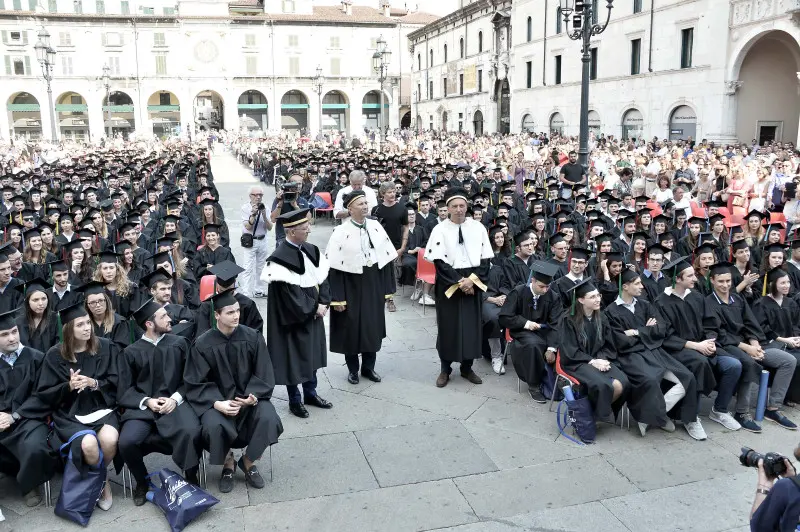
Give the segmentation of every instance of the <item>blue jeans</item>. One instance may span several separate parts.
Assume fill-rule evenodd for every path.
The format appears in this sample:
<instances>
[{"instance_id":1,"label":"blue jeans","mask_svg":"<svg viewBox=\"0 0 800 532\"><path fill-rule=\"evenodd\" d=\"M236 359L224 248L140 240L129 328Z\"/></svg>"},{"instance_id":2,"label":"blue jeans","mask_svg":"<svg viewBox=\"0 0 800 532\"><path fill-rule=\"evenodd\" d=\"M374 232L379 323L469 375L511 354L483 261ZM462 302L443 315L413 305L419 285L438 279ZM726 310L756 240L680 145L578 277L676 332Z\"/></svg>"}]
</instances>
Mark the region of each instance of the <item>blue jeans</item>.
<instances>
[{"instance_id":1,"label":"blue jeans","mask_svg":"<svg viewBox=\"0 0 800 532\"><path fill-rule=\"evenodd\" d=\"M316 390L317 382L316 371L310 380L302 383L303 392L303 396L308 397L316 396ZM301 394L298 385L287 385L287 391L290 403L294 403L298 404L301 403Z\"/></svg>"},{"instance_id":2,"label":"blue jeans","mask_svg":"<svg viewBox=\"0 0 800 532\"><path fill-rule=\"evenodd\" d=\"M721 413L728 412L729 405L735 391L742 372L742 365L740 361L731 356L720 355L719 350L715 359L714 372L718 380L717 392L718 392L714 405L714 410Z\"/></svg>"}]
</instances>

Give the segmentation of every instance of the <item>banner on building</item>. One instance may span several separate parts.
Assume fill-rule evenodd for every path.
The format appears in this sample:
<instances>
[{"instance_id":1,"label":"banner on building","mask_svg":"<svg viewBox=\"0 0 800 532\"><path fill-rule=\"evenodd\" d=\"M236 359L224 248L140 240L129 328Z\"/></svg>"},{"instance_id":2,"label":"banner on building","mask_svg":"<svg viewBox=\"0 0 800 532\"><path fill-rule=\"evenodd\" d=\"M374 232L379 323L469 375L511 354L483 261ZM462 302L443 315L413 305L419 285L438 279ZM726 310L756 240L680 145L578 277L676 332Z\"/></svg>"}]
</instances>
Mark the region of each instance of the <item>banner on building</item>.
<instances>
[{"instance_id":1,"label":"banner on building","mask_svg":"<svg viewBox=\"0 0 800 532\"><path fill-rule=\"evenodd\" d=\"M465 66L463 71L464 79L464 91L471 91L476 89L477 77L477 70L476 66L472 65L470 66Z\"/></svg>"}]
</instances>

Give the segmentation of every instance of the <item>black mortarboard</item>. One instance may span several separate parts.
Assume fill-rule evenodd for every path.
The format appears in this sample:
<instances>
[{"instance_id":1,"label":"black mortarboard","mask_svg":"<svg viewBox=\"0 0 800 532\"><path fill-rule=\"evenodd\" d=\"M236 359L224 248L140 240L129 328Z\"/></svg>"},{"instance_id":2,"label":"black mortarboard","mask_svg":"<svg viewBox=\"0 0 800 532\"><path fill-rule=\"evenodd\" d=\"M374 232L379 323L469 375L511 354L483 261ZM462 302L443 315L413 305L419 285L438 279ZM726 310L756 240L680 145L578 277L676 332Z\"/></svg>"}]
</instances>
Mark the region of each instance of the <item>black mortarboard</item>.
<instances>
[{"instance_id":1,"label":"black mortarboard","mask_svg":"<svg viewBox=\"0 0 800 532\"><path fill-rule=\"evenodd\" d=\"M10 330L16 326L16 320L18 316L18 310L17 309L1 314L0 315L0 331Z\"/></svg>"},{"instance_id":2,"label":"black mortarboard","mask_svg":"<svg viewBox=\"0 0 800 532\"><path fill-rule=\"evenodd\" d=\"M62 327L74 320L89 315L82 300L80 302L60 310L58 313L59 320Z\"/></svg>"},{"instance_id":3,"label":"black mortarboard","mask_svg":"<svg viewBox=\"0 0 800 532\"><path fill-rule=\"evenodd\" d=\"M622 252L616 251L612 251L605 254L605 259L607 260L607 264L613 262L624 262L624 256Z\"/></svg>"},{"instance_id":4,"label":"black mortarboard","mask_svg":"<svg viewBox=\"0 0 800 532\"><path fill-rule=\"evenodd\" d=\"M142 277L140 282L144 287L150 288L158 282L172 280L171 274L166 270L162 268L159 268L149 274ZM163 261L157 261L156 264Z\"/></svg>"},{"instance_id":5,"label":"black mortarboard","mask_svg":"<svg viewBox=\"0 0 800 532\"><path fill-rule=\"evenodd\" d=\"M712 277L722 274L731 273L731 269L733 266L733 264L729 262L722 262L711 265L709 268L709 276Z\"/></svg>"},{"instance_id":6,"label":"black mortarboard","mask_svg":"<svg viewBox=\"0 0 800 532\"><path fill-rule=\"evenodd\" d=\"M588 260L591 254L591 253L588 249L581 247L573 247L570 252L573 259Z\"/></svg>"},{"instance_id":7,"label":"black mortarboard","mask_svg":"<svg viewBox=\"0 0 800 532\"><path fill-rule=\"evenodd\" d=\"M664 254L670 251L659 243L655 243L649 246L648 245L647 251L648 255L654 252Z\"/></svg>"},{"instance_id":8,"label":"black mortarboard","mask_svg":"<svg viewBox=\"0 0 800 532\"><path fill-rule=\"evenodd\" d=\"M691 216L687 221L687 223L691 225L693 224L702 225L706 223L706 219L704 218L699 217L695 216Z\"/></svg>"},{"instance_id":9,"label":"black mortarboard","mask_svg":"<svg viewBox=\"0 0 800 532\"><path fill-rule=\"evenodd\" d=\"M514 241L517 246L518 246L523 242L531 238L531 233L528 229L527 231L522 231L514 237Z\"/></svg>"},{"instance_id":10,"label":"black mortarboard","mask_svg":"<svg viewBox=\"0 0 800 532\"><path fill-rule=\"evenodd\" d=\"M45 291L53 286L50 283L41 278L38 277L34 279L23 284L18 285L14 287L17 290L23 294L26 295L31 292L36 291L47 292Z\"/></svg>"},{"instance_id":11,"label":"black mortarboard","mask_svg":"<svg viewBox=\"0 0 800 532\"><path fill-rule=\"evenodd\" d=\"M630 283L639 277L637 272L628 268L623 268L623 269L620 275L622 285L623 284Z\"/></svg>"},{"instance_id":12,"label":"black mortarboard","mask_svg":"<svg viewBox=\"0 0 800 532\"><path fill-rule=\"evenodd\" d=\"M94 281L94 280L80 286L75 289L80 292L81 292L86 296L100 294L104 294L107 283L100 281Z\"/></svg>"},{"instance_id":13,"label":"black mortarboard","mask_svg":"<svg viewBox=\"0 0 800 532\"><path fill-rule=\"evenodd\" d=\"M119 257L118 253L111 251L104 251L97 255L99 258L98 263L116 263Z\"/></svg>"},{"instance_id":14,"label":"black mortarboard","mask_svg":"<svg viewBox=\"0 0 800 532\"><path fill-rule=\"evenodd\" d=\"M782 253L786 250L786 245L779 243L774 243L765 246L763 250L765 255L773 252L778 253Z\"/></svg>"},{"instance_id":15,"label":"black mortarboard","mask_svg":"<svg viewBox=\"0 0 800 532\"><path fill-rule=\"evenodd\" d=\"M220 234L222 225L209 223L204 225L203 228L206 234L210 232Z\"/></svg>"},{"instance_id":16,"label":"black mortarboard","mask_svg":"<svg viewBox=\"0 0 800 532\"><path fill-rule=\"evenodd\" d=\"M752 210L745 215L745 219L748 219L754 216L757 216L762 220L766 218L765 214L757 210Z\"/></svg>"},{"instance_id":17,"label":"black mortarboard","mask_svg":"<svg viewBox=\"0 0 800 532\"><path fill-rule=\"evenodd\" d=\"M574 286L567 290L567 293L571 295L571 297L580 298L584 297L587 294L597 289L591 277L587 277L587 278L576 284Z\"/></svg>"},{"instance_id":18,"label":"black mortarboard","mask_svg":"<svg viewBox=\"0 0 800 532\"><path fill-rule=\"evenodd\" d=\"M555 265L548 262L538 261L534 261L531 268L533 278L543 283L550 284L558 271L558 267Z\"/></svg>"},{"instance_id":19,"label":"black mortarboard","mask_svg":"<svg viewBox=\"0 0 800 532\"><path fill-rule=\"evenodd\" d=\"M228 260L214 265L208 270L211 274L215 275L220 284L228 287L244 269L233 262Z\"/></svg>"},{"instance_id":20,"label":"black mortarboard","mask_svg":"<svg viewBox=\"0 0 800 532\"><path fill-rule=\"evenodd\" d=\"M232 289L224 291L212 296L211 299L213 306L215 312L219 311L228 306L236 304L237 302Z\"/></svg>"},{"instance_id":21,"label":"black mortarboard","mask_svg":"<svg viewBox=\"0 0 800 532\"><path fill-rule=\"evenodd\" d=\"M49 267L51 272L56 272L69 271L69 268L65 260L59 260L51 262L45 264Z\"/></svg>"},{"instance_id":22,"label":"black mortarboard","mask_svg":"<svg viewBox=\"0 0 800 532\"><path fill-rule=\"evenodd\" d=\"M143 330L145 327L145 323L162 307L151 298L140 307L131 313L131 316Z\"/></svg>"},{"instance_id":23,"label":"black mortarboard","mask_svg":"<svg viewBox=\"0 0 800 532\"><path fill-rule=\"evenodd\" d=\"M788 273L784 270L782 266L777 266L769 271L766 276L767 280L767 283L771 283L775 281L784 276L788 276Z\"/></svg>"}]
</instances>

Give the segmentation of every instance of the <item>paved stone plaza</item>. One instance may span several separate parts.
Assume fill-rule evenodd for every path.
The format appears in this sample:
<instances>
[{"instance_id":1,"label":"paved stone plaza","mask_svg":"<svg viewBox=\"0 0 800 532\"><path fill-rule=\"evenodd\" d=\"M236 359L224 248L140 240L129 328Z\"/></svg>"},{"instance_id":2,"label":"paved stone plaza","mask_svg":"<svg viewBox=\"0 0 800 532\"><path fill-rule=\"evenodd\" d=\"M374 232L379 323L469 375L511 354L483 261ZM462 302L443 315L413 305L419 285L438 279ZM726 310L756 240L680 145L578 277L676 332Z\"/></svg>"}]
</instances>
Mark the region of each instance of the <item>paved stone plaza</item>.
<instances>
[{"instance_id":1,"label":"paved stone plaza","mask_svg":"<svg viewBox=\"0 0 800 532\"><path fill-rule=\"evenodd\" d=\"M636 431L601 424L596 445L580 446L558 437L555 416L518 389L512 366L504 376L495 376L488 363L479 360L474 367L485 383L475 386L456 375L444 390L433 386L440 367L435 349L436 333L434 308L411 307L407 294L397 294L398 312L386 314L388 334L375 367L384 380L376 385L364 379L357 387L347 383L343 355L329 353L327 369L319 372L319 394L336 405L330 412L310 408L311 417L301 420L289 414L285 388L277 388L273 400L286 428L280 443L272 448L273 480L262 490L247 489L240 471L234 491L221 497L216 488L220 468L209 468L209 488L222 502L187 529L191 531L391 531L442 530L463 532L550 531L655 531L746 532L757 474L738 465L740 446L791 454L799 435L765 422L763 435L729 431L703 417L709 441L693 442L681 427L673 434L654 429L643 440ZM121 477L115 477L114 507L108 512L95 510L89 530L137 532L169 531L165 519L153 504L138 508L122 497ZM237 261L241 259L239 210L253 177L229 155L219 150L211 163L225 210ZM0 480L0 507L6 519L0 529L27 532L80 529L43 507L28 510L8 479ZM311 241L324 248L332 229L330 220L320 220L313 228ZM168 458L154 455L147 460L151 469L174 466ZM259 463L263 476L269 481L269 455ZM786 415L800 423L800 414L789 408ZM53 491L57 495L61 479L54 480ZM258 300L262 313L266 312L265 300ZM703 416L711 405L703 400Z\"/></svg>"}]
</instances>

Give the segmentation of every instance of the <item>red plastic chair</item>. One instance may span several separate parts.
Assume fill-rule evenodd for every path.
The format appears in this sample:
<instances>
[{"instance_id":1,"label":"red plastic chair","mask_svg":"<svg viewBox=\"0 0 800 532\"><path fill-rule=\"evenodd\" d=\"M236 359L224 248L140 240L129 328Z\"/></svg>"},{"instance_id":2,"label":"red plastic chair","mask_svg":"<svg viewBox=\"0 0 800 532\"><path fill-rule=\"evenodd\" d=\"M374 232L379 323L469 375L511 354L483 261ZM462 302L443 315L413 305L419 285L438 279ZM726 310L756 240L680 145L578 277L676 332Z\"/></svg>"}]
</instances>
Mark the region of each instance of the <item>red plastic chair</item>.
<instances>
[{"instance_id":1,"label":"red plastic chair","mask_svg":"<svg viewBox=\"0 0 800 532\"><path fill-rule=\"evenodd\" d=\"M698 207L691 207L692 215L694 217L698 217L705 218L706 216L706 212L704 208Z\"/></svg>"},{"instance_id":2,"label":"red plastic chair","mask_svg":"<svg viewBox=\"0 0 800 532\"><path fill-rule=\"evenodd\" d=\"M740 217L744 218L746 215L748 211L745 207L737 206L733 206L732 209L731 215Z\"/></svg>"},{"instance_id":3,"label":"red plastic chair","mask_svg":"<svg viewBox=\"0 0 800 532\"><path fill-rule=\"evenodd\" d=\"M659 204L656 201L652 200L648 200L646 205L648 209L653 210L659 208Z\"/></svg>"},{"instance_id":4,"label":"red plastic chair","mask_svg":"<svg viewBox=\"0 0 800 532\"><path fill-rule=\"evenodd\" d=\"M688 203L690 203L690 208L694 209L695 208L700 208L700 204L696 201L692 200Z\"/></svg>"},{"instance_id":5,"label":"red plastic chair","mask_svg":"<svg viewBox=\"0 0 800 532\"><path fill-rule=\"evenodd\" d=\"M327 203L330 206L326 208L315 208L313 211L313 218L316 219L318 212L333 212L334 208L333 207L333 201L329 192L316 192L315 194Z\"/></svg>"},{"instance_id":6,"label":"red plastic chair","mask_svg":"<svg viewBox=\"0 0 800 532\"><path fill-rule=\"evenodd\" d=\"M770 219L769 223L785 223L786 221L785 215L781 212L771 212L770 215Z\"/></svg>"},{"instance_id":7,"label":"red plastic chair","mask_svg":"<svg viewBox=\"0 0 800 532\"><path fill-rule=\"evenodd\" d=\"M563 380L567 382L563 385L571 384L569 385L580 385L580 381L574 377L566 373L563 369L560 362L560 349L556 354L555 368L556 378L554 389L550 400L549 411L552 411L554 399L558 389L560 389L559 382Z\"/></svg>"},{"instance_id":8,"label":"red plastic chair","mask_svg":"<svg viewBox=\"0 0 800 532\"><path fill-rule=\"evenodd\" d=\"M434 263L424 260L424 248L418 251L417 256L417 268L414 289L416 291L419 283L427 283L432 285L435 284L436 278L436 273ZM425 315L425 309L426 305L423 305L423 315ZM420 290L423 288L420 284ZM414 303L412 300L412 307Z\"/></svg>"},{"instance_id":9,"label":"red plastic chair","mask_svg":"<svg viewBox=\"0 0 800 532\"><path fill-rule=\"evenodd\" d=\"M657 206L655 208L651 209L651 217L654 217L663 214L663 211L661 207Z\"/></svg>"},{"instance_id":10,"label":"red plastic chair","mask_svg":"<svg viewBox=\"0 0 800 532\"><path fill-rule=\"evenodd\" d=\"M728 218L729 217L731 213L729 211L727 207L719 207L718 212L726 218Z\"/></svg>"},{"instance_id":11,"label":"red plastic chair","mask_svg":"<svg viewBox=\"0 0 800 532\"><path fill-rule=\"evenodd\" d=\"M211 296L215 294L216 282L216 277L213 275L205 275L200 279L199 296L202 302L207 299Z\"/></svg>"}]
</instances>

